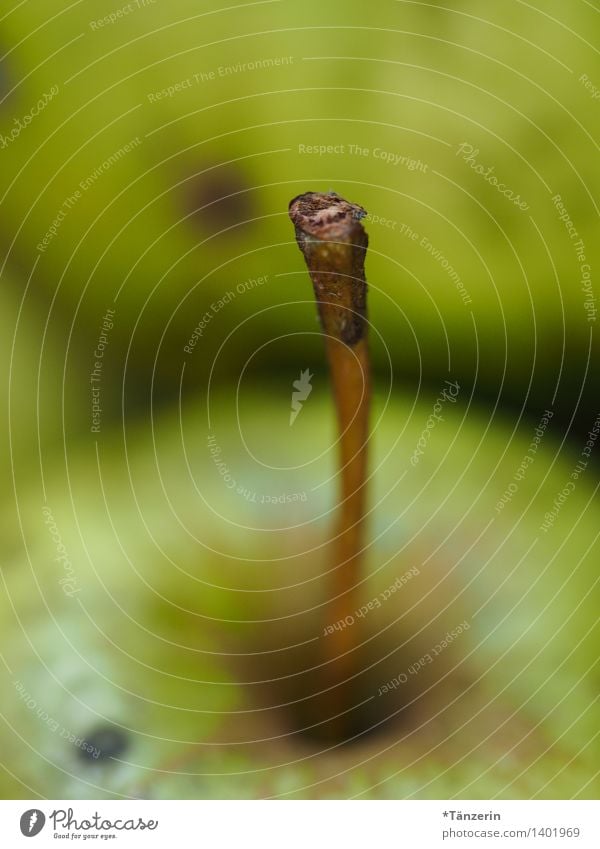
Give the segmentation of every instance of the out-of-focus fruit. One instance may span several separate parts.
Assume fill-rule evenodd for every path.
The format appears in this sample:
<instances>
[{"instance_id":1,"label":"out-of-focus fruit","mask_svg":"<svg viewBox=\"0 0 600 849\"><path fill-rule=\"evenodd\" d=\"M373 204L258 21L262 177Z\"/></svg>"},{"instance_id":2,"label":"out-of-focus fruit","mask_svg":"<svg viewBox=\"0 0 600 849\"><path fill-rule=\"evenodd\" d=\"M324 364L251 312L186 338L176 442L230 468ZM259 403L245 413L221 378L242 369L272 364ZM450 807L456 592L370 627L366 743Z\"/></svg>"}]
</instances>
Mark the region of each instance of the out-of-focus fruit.
<instances>
[{"instance_id":1,"label":"out-of-focus fruit","mask_svg":"<svg viewBox=\"0 0 600 849\"><path fill-rule=\"evenodd\" d=\"M109 798L116 797L183 798L331 797L504 798L597 797L598 504L589 471L553 440L553 419L519 431L485 418L452 392L419 401L378 398L373 413L371 509L361 606L348 627L360 628L364 647L356 699L364 701L362 733L353 745L323 747L303 725L304 705L320 680L319 655L331 624L323 621L330 566L327 545L335 502L335 434L330 409L315 378L315 390L290 429L288 388L273 387L263 396L244 382L236 399L226 396L119 433L104 432L48 467L45 501L39 489L19 492L22 529L6 533L12 555L3 565L4 590L1 603L3 716L1 793L5 797Z\"/></svg>"}]
</instances>

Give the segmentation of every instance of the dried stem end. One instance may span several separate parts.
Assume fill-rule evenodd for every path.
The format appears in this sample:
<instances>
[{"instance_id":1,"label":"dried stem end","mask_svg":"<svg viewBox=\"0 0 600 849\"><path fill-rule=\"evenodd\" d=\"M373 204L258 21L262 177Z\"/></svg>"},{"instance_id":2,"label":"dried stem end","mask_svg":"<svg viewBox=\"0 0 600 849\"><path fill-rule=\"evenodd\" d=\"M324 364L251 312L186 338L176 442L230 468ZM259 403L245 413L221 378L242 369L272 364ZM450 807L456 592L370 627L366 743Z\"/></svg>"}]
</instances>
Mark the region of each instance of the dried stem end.
<instances>
[{"instance_id":1,"label":"dried stem end","mask_svg":"<svg viewBox=\"0 0 600 849\"><path fill-rule=\"evenodd\" d=\"M298 245L304 256L312 280L322 326L325 333L351 346L355 345L366 333L366 285L364 263L369 239L360 221L367 213L363 208L345 200L335 193L318 193L310 192L298 196L290 202L289 215L295 227Z\"/></svg>"},{"instance_id":2,"label":"dried stem end","mask_svg":"<svg viewBox=\"0 0 600 849\"><path fill-rule=\"evenodd\" d=\"M360 220L367 214L363 208L345 200L333 192L324 194L311 192L296 197L290 202L289 215L295 226L298 245L304 256L313 285L326 344L339 429L340 479L340 507L337 526L332 548L333 572L326 624L334 624L346 620L358 607L357 589L360 585L364 527L370 385L370 367L367 341L365 260L368 238ZM352 734L356 702L355 683L360 670L358 626L335 631L327 638L321 711L330 720L319 726L324 737L346 739Z\"/></svg>"}]
</instances>

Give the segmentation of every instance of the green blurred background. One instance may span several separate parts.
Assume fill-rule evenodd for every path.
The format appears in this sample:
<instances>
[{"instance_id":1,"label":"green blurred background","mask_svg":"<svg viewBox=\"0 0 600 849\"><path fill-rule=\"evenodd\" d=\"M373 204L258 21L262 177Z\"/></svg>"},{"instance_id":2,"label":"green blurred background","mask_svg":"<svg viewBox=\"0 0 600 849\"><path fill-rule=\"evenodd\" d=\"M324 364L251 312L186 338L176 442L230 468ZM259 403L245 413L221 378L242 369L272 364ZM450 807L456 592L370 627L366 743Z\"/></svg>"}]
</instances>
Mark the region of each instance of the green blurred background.
<instances>
[{"instance_id":1,"label":"green blurred background","mask_svg":"<svg viewBox=\"0 0 600 849\"><path fill-rule=\"evenodd\" d=\"M74 4L27 0L0 11L0 428L1 433L3 625L9 699L2 745L17 774L3 773L0 795L137 796L382 795L465 798L597 795L597 611L598 505L593 462L547 536L538 527L572 471L598 414L597 290L600 87L599 11L587 0L489 3L466 0L329 3L276 0L219 7L190 0L88 0ZM367 209L370 337L376 384L373 454L380 466L372 488L384 497L372 515L366 597L395 580L409 562L430 563L406 598L385 612L377 662L408 642L391 674L415 661L462 617L486 609L471 631L473 662L441 696L454 706L448 718L376 761L377 775L350 768L344 752L305 773L296 749L235 746L253 670L234 665L248 645L273 653L316 626L328 562L321 551L335 503L335 427L312 291L287 213L289 199L307 190L336 191ZM41 706L75 734L85 736L102 721L130 732L133 766L85 762L14 695L16 675ZM224 489L204 442L209 398L214 399L214 424L238 480L263 492L311 491L311 501L265 510ZM460 401L431 439L430 454L398 484L436 397L447 378L460 384ZM74 563L81 594L75 602L57 581L54 544L39 509L48 503ZM554 413L535 467L503 510L496 510L546 409ZM291 382L307 367L315 375L314 396L291 440L288 422ZM243 719L254 742L273 733L269 718L257 720L252 708ZM304 632L287 608L310 611ZM280 619L281 632L251 626ZM472 759L464 751L486 742Z\"/></svg>"},{"instance_id":2,"label":"green blurred background","mask_svg":"<svg viewBox=\"0 0 600 849\"><path fill-rule=\"evenodd\" d=\"M1 20L1 129L5 138L42 95L58 89L43 111L2 149L2 298L9 336L21 298L25 305L16 336L34 362L42 358L41 386L64 389L69 429L89 428L88 380L105 309L116 310L101 387L105 421L122 407L146 410L151 393L161 403L202 386L216 358L215 375L234 379L249 357L251 372L267 376L321 357L313 306L286 212L290 198L301 191L334 189L368 208L371 246L368 269L375 366L387 383L391 366L396 383L437 385L449 372L488 406L537 414L552 404L560 421L584 433L591 427L598 389L596 354L592 347L594 280L598 248L598 131L600 62L593 44L599 16L589 3L545 2L540 10L519 1L504 4L392 2L377 6L377 16L366 3L266 2L240 4L222 10L185 0L117 5L90 1L63 7L42 0L17 6ZM558 193L584 245L592 293L583 293L581 263L552 198ZM212 319L192 355L183 350L199 321L223 293L233 290L236 297ZM474 170L477 163L526 203L523 210ZM239 296L234 287L251 277L267 281ZM45 430L55 413L43 404L41 424ZM469 163L458 149L467 143L476 154ZM41 242L61 217L46 245Z\"/></svg>"}]
</instances>

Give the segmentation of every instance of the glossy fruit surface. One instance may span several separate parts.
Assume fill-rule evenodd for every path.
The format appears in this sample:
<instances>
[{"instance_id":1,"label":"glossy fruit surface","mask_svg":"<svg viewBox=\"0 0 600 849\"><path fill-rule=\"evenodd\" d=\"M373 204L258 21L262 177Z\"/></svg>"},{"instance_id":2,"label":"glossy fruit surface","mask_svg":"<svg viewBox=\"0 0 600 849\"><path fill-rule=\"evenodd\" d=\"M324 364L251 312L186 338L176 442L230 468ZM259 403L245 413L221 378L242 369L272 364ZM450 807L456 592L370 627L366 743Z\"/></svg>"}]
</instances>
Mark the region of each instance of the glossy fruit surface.
<instances>
[{"instance_id":1,"label":"glossy fruit surface","mask_svg":"<svg viewBox=\"0 0 600 849\"><path fill-rule=\"evenodd\" d=\"M368 550L351 626L360 629L362 645L356 689L364 730L351 745L322 744L304 727L305 707L323 682L323 647L328 637L326 615L328 551L335 500L335 431L324 388L316 383L313 393L290 428L288 388L275 385L266 393L243 383L238 392L116 432L104 431L44 465L44 489L17 484L18 513L6 533L1 620L3 713L1 794L5 797L100 798L344 798L357 795L374 798L594 798L597 794L598 502L589 468L572 478L581 457L556 445L549 418L532 455L536 423L525 422L520 430L483 416L459 393L411 399L377 397L373 412ZM561 504L552 522L547 517L556 499Z\"/></svg>"},{"instance_id":2,"label":"glossy fruit surface","mask_svg":"<svg viewBox=\"0 0 600 849\"><path fill-rule=\"evenodd\" d=\"M590 4L552 4L553 10L501 3L484 10L476 0L447 6L399 1L374 13L362 0L345 2L342 19L337 6L318 2L247 3L200 11L195 0L144 4L107 24L103 3L72 4L58 14L53 0L39 0L33 8L18 4L3 18L0 36L11 47L0 73L0 134L6 139L43 94L58 89L46 108L3 148L1 225L11 262L27 276L37 261L31 285L45 306L52 304L51 321L73 323L74 356L83 355L107 307L117 308L110 363L119 379L127 357L129 398L146 395L152 361L154 385L173 397L183 361L198 384L209 360L227 336L232 374L252 341L315 326L303 271L287 218L288 200L302 191L335 189L369 210L371 319L387 344L397 374L440 381L450 346L455 370L466 383L477 373L482 394L538 407L553 384L569 416L583 383L596 295L587 266L597 267L597 101L580 78L598 79L598 60L587 35L597 24ZM212 318L202 337L206 357L186 356L184 348L207 312ZM301 349L293 335L281 355L294 364ZM374 352L378 369L387 369L387 351ZM239 293L236 286L262 278L264 283ZM225 310L218 305L227 292L234 293ZM573 221L579 238L573 238L564 221Z\"/></svg>"}]
</instances>

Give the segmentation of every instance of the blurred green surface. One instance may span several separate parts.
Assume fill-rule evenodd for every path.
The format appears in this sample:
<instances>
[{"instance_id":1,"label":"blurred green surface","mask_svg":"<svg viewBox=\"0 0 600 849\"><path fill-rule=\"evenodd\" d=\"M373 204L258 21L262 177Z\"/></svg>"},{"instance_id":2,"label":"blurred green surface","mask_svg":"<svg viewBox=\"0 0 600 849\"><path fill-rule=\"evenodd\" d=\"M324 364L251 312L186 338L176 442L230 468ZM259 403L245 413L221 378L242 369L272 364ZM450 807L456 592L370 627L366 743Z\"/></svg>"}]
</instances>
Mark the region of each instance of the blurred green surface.
<instances>
[{"instance_id":1,"label":"blurred green surface","mask_svg":"<svg viewBox=\"0 0 600 849\"><path fill-rule=\"evenodd\" d=\"M2 154L0 225L8 249L7 262L26 276L38 258L31 289L44 309L74 336L70 358L87 357L101 317L115 298L117 315L111 354L116 396L126 366L127 399L144 405L151 389L162 398L176 396L183 362L187 365L187 386L199 385L226 337L219 364L233 376L261 343L280 333L293 334L278 349L277 363L292 362L318 346L311 297L286 213L289 198L306 189L335 189L369 209L371 319L382 340L375 353L378 370L389 372L387 346L395 374L405 380L437 382L451 360L453 372L488 401L527 407L535 415L555 397L561 418L568 422L583 389L576 417L581 432L595 408L598 369L587 366L591 334L574 246L551 200L559 192L583 242L592 273L598 263L598 103L580 75L600 86L600 62L592 44L599 31L596 9L584 3L505 4L396 2L373 8L357 0L341 8L314 1L246 3L221 10L191 2L156 2L101 27L95 21L115 10L95 1L58 10L50 0L15 7L2 21L2 41L13 48L3 61L5 95L0 116L5 131L55 84L59 94ZM216 300L243 280L268 275L266 284L237 297L215 317L192 356L183 350L195 327ZM527 202L528 210L519 209L456 154L461 142L478 150L476 161ZM62 208L67 213L43 254L36 249ZM415 170L385 161L384 155L408 157L423 164ZM332 145L337 152L320 155L299 152L301 145ZM84 190L79 187L115 153L119 158ZM68 210L62 204L79 189L82 196ZM455 270L464 288L459 290L443 261ZM400 233L403 223L419 236L415 241ZM276 58L290 63L263 67Z\"/></svg>"},{"instance_id":2,"label":"blurred green surface","mask_svg":"<svg viewBox=\"0 0 600 849\"><path fill-rule=\"evenodd\" d=\"M588 2L393 2L386 4L258 1L220 9L188 0L158 0L100 25L116 7L96 1L69 5L36 0L0 12L0 477L2 710L0 796L70 798L455 797L464 798L597 798L597 447L549 531L540 530L545 515L568 482L598 415L599 372L593 308L597 292L600 80L598 11ZM371 347L379 392L392 385L389 408L379 394L374 414L372 503L364 599L368 601L414 563L422 564L420 576L366 624L377 662L364 681L370 692L415 661L464 617L472 627L429 680L431 691L378 737L326 753L288 733L289 715L264 709L263 673L286 677L286 646L314 638L328 590L325 547L335 508L334 420L311 288L286 210L292 196L310 189L336 191L368 209ZM440 387L449 376L460 383L460 403L446 411L417 467L409 462ZM127 748L114 759L85 759L71 740L107 727L122 729ZM498 511L545 409L555 412L538 455L506 506ZM291 383L307 367L314 376L314 393L291 435L288 424ZM527 204L521 210L457 154L461 144ZM233 492L223 485L205 442L214 431L237 484ZM42 511L49 510L72 564L66 572ZM553 199L557 194L584 244L579 254ZM282 504L253 501L252 495L311 494ZM55 91L43 110L8 140L40 98ZM92 390L99 385L101 413L94 431ZM582 292L581 275L591 266L591 295Z\"/></svg>"},{"instance_id":3,"label":"blurred green surface","mask_svg":"<svg viewBox=\"0 0 600 849\"><path fill-rule=\"evenodd\" d=\"M253 462L243 447L228 398L212 404L212 429L238 487L252 480L257 501L224 484L203 439L207 412L199 406L107 438L102 448L84 447L71 455L68 474L47 468L45 503L38 489L20 494L23 536L14 531L15 552L3 570L6 591L2 600L3 760L13 771L0 779L2 796L201 798L315 797L434 798L596 798L598 789L597 616L598 503L592 480L582 477L547 534L538 529L575 466L576 456L559 457L551 431L507 506L497 513L498 488L509 485L531 441L529 429L513 435L471 412L464 400L446 411L417 466L409 462L435 400L376 403L371 491L376 510L369 520L370 541L359 599L366 603L416 565L418 574L362 622L373 665L361 678L361 696L380 698L382 730L346 749L321 750L291 732L287 712L266 707L293 701L294 679L282 678L277 700L256 686L296 664L314 678L311 650L322 652L329 515L335 496L330 475L335 465L335 442L327 404L315 399L303 409L297 439L290 445L281 398L254 390L241 405L241 433L248 447L263 451ZM108 725L126 733L126 751L113 758L91 760L39 718L38 709L81 739ZM378 688L417 661L464 619L470 628L417 678L420 687L377 696ZM44 503L74 568L66 585L64 564L56 563ZM264 506L262 496L305 492L307 500ZM261 438L266 416L276 424L268 445ZM283 473L278 463L284 455L297 469ZM28 707L17 689L19 682L36 705ZM276 468L258 470L261 460ZM309 641L294 662L301 641Z\"/></svg>"}]
</instances>

